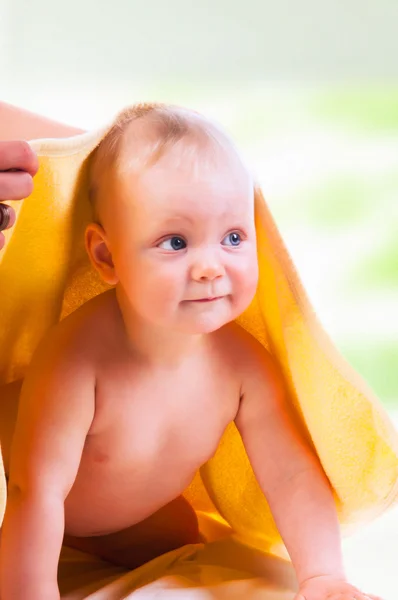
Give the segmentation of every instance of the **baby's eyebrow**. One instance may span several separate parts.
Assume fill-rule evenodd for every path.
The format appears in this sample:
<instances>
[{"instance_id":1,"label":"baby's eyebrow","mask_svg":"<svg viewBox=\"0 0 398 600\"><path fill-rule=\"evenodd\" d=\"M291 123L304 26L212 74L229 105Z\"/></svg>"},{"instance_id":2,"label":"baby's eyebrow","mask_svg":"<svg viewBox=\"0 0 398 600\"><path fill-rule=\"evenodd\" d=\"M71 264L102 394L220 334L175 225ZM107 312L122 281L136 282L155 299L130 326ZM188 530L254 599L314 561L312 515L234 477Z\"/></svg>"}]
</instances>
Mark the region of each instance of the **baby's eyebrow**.
<instances>
[{"instance_id":1,"label":"baby's eyebrow","mask_svg":"<svg viewBox=\"0 0 398 600\"><path fill-rule=\"evenodd\" d=\"M164 215L162 219L162 224L167 225L183 221L187 222L194 226L196 220L191 216L187 214L175 214L173 215ZM218 219L223 220L234 220L238 221L242 219L242 214L235 214L228 210L217 216Z\"/></svg>"},{"instance_id":2,"label":"baby's eyebrow","mask_svg":"<svg viewBox=\"0 0 398 600\"><path fill-rule=\"evenodd\" d=\"M179 214L177 215L171 215L167 217L164 217L162 220L165 225L171 224L177 221L187 221L191 224L195 223L194 222L194 219L188 215Z\"/></svg>"}]
</instances>

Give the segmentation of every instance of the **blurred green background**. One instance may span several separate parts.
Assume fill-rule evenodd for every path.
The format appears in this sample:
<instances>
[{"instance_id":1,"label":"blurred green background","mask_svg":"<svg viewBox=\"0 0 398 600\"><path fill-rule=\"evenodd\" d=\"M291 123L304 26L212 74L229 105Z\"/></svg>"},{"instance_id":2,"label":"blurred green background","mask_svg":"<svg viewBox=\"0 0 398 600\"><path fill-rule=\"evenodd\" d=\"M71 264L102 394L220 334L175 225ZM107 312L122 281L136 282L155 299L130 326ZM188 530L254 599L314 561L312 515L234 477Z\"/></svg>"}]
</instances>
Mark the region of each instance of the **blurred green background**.
<instances>
[{"instance_id":1,"label":"blurred green background","mask_svg":"<svg viewBox=\"0 0 398 600\"><path fill-rule=\"evenodd\" d=\"M179 1L146 3L116 0L103 4L89 0L69 0L62 5L48 0L2 2L0 16L0 41L1 99L71 124L89 128L103 124L121 107L131 102L148 100L171 101L193 107L218 120L234 136L261 183L276 220L323 325L345 357L358 370L389 408L398 408L398 324L397 313L398 285L398 4L397 0L326 2L307 0L291 2L204 0L194 3Z\"/></svg>"}]
</instances>

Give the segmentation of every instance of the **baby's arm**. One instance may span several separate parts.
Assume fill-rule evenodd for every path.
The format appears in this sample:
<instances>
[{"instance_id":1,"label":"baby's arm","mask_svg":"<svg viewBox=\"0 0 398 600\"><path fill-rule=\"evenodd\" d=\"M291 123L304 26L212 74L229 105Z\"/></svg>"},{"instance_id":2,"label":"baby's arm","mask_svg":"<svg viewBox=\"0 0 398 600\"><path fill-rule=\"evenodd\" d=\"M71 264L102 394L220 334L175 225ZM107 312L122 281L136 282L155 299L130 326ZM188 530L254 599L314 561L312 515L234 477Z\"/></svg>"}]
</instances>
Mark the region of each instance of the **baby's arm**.
<instances>
[{"instance_id":1,"label":"baby's arm","mask_svg":"<svg viewBox=\"0 0 398 600\"><path fill-rule=\"evenodd\" d=\"M93 371L83 352L73 348L60 329L42 344L35 356L22 388L17 423L11 453L9 492L1 543L0 571L1 595L2 600L25 600L28 596L30 600L55 600L59 598L57 579L57 569L64 531L64 501L75 479L87 434L94 416L95 384Z\"/></svg>"},{"instance_id":2,"label":"baby's arm","mask_svg":"<svg viewBox=\"0 0 398 600\"><path fill-rule=\"evenodd\" d=\"M251 361L245 368L242 399L236 422L257 479L267 499L296 571L300 583L311 578L324 575L341 580L345 579L342 557L339 526L330 485L317 458L299 432L289 413L283 379L274 358L253 340Z\"/></svg>"}]
</instances>

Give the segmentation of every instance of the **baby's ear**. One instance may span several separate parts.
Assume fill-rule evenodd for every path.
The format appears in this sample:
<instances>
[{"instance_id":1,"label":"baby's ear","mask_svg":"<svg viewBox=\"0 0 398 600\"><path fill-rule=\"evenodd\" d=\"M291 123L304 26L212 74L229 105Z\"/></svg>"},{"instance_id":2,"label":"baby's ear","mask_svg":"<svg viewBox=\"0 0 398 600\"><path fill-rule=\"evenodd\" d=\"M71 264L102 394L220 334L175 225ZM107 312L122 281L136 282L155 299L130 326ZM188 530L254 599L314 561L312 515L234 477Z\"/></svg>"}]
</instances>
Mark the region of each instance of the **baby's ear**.
<instances>
[{"instance_id":1,"label":"baby's ear","mask_svg":"<svg viewBox=\"0 0 398 600\"><path fill-rule=\"evenodd\" d=\"M116 274L111 253L109 249L106 235L104 230L101 225L95 223L91 223L86 227L85 236L85 246L91 262L93 266L97 271L105 282L110 285L116 285L118 282L118 278Z\"/></svg>"}]
</instances>

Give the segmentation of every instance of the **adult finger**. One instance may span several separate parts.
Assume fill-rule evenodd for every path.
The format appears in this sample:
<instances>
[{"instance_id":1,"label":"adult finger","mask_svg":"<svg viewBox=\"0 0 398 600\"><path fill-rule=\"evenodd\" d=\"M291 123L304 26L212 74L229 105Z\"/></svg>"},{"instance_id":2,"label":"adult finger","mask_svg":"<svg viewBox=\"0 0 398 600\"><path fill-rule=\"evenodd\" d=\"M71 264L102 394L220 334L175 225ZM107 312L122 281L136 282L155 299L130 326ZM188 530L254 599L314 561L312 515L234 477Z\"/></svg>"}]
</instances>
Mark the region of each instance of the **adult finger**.
<instances>
[{"instance_id":1,"label":"adult finger","mask_svg":"<svg viewBox=\"0 0 398 600\"><path fill-rule=\"evenodd\" d=\"M33 190L33 178L28 172L22 171L17 171L13 172L0 172L0 202L6 200L20 200L29 196Z\"/></svg>"},{"instance_id":2,"label":"adult finger","mask_svg":"<svg viewBox=\"0 0 398 600\"><path fill-rule=\"evenodd\" d=\"M27 142L22 140L15 141L4 141L0 142L0 171L7 171L11 169L25 171L33 177L36 174L39 167L38 159L36 154Z\"/></svg>"}]
</instances>

